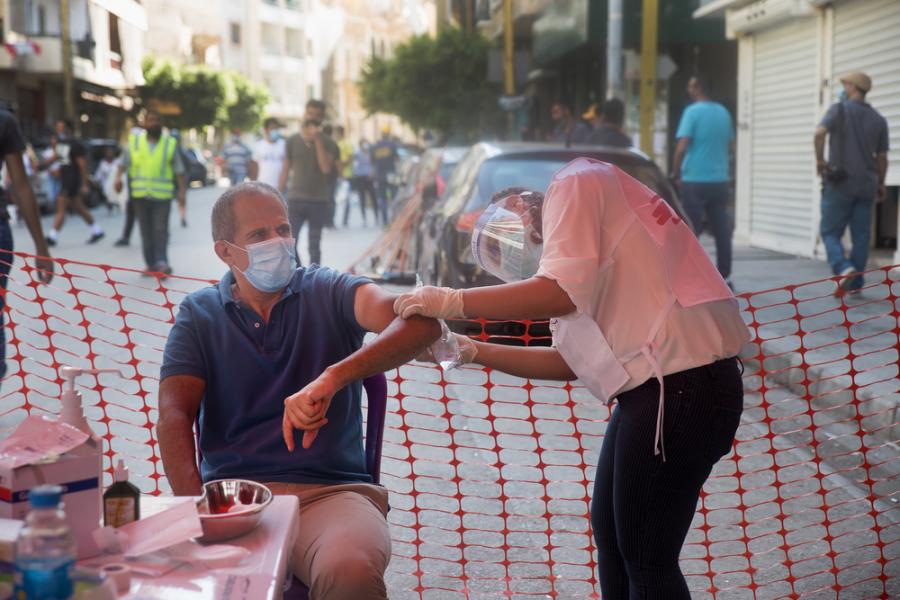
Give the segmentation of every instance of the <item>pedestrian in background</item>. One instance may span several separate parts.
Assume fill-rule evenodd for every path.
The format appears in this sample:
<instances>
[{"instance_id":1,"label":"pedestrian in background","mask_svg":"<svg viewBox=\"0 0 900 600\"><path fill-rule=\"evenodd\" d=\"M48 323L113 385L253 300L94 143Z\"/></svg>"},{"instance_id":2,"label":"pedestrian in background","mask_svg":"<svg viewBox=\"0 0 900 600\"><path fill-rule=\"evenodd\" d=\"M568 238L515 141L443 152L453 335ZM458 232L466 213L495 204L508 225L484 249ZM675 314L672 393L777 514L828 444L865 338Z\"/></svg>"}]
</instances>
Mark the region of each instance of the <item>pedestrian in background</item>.
<instances>
[{"instance_id":1,"label":"pedestrian in background","mask_svg":"<svg viewBox=\"0 0 900 600\"><path fill-rule=\"evenodd\" d=\"M586 143L591 133L591 127L583 121L574 117L571 106L567 102L560 100L556 100L551 107L551 114L554 124L554 128L546 140L550 142L565 144L567 147L575 144L579 144Z\"/></svg>"},{"instance_id":2,"label":"pedestrian in background","mask_svg":"<svg viewBox=\"0 0 900 600\"><path fill-rule=\"evenodd\" d=\"M38 280L49 284L53 276L54 264L50 257L48 246L43 234L37 202L23 163L22 156L26 146L16 118L10 111L0 108L0 152L10 184L9 191L18 208L18 213L25 223L33 240L38 258L36 262ZM0 380L6 375L5 351L6 347L5 332L2 326L5 313L4 308L8 275L14 259L12 253L14 245L6 207L10 199L6 193L2 193L2 205L0 205Z\"/></svg>"},{"instance_id":3,"label":"pedestrian in background","mask_svg":"<svg viewBox=\"0 0 900 600\"><path fill-rule=\"evenodd\" d=\"M167 275L172 273L167 253L169 237L169 219L172 201L176 196L180 205L185 203L186 190L184 161L178 149L177 140L172 136L163 133L161 115L153 110L147 110L144 116L144 131L130 135L114 185L119 193L123 188L122 174L127 171L129 177L130 193L141 234L144 259L146 264L145 274L162 273Z\"/></svg>"},{"instance_id":4,"label":"pedestrian in background","mask_svg":"<svg viewBox=\"0 0 900 600\"><path fill-rule=\"evenodd\" d=\"M815 131L814 142L817 169L822 180L821 217L820 232L833 273L841 276L838 290L852 292L860 290L865 282L859 273L865 270L868 257L873 204L884 200L886 196L885 182L889 141L887 121L865 99L872 86L871 78L863 72L854 72L841 77L842 88L838 102L830 107ZM848 258L845 252L841 238L849 225L852 247ZM824 158L825 136L829 137L829 161Z\"/></svg>"},{"instance_id":5,"label":"pedestrian in background","mask_svg":"<svg viewBox=\"0 0 900 600\"><path fill-rule=\"evenodd\" d=\"M326 223L326 228L335 228L334 220L336 212L337 200L337 188L339 183L340 173L343 167L340 158L340 149L334 137L334 129L331 124L327 124L322 127L322 132L327 139L331 140L338 152L334 156L334 161L332 169L328 177L331 195L330 196L328 221Z\"/></svg>"},{"instance_id":6,"label":"pedestrian in background","mask_svg":"<svg viewBox=\"0 0 900 600\"><path fill-rule=\"evenodd\" d=\"M55 206L61 188L60 177L60 166L56 151L58 139L55 133L51 133L48 146L41 154L41 159L39 163L39 170L43 171L47 170L47 188L45 192L51 203Z\"/></svg>"},{"instance_id":7,"label":"pedestrian in background","mask_svg":"<svg viewBox=\"0 0 900 600\"><path fill-rule=\"evenodd\" d=\"M606 146L627 148L632 146L632 140L623 130L624 125L625 107L623 102L616 98L611 98L600 104L593 104L583 117L593 125L593 129L588 138L586 143Z\"/></svg>"},{"instance_id":8,"label":"pedestrian in background","mask_svg":"<svg viewBox=\"0 0 900 600\"><path fill-rule=\"evenodd\" d=\"M399 157L396 142L392 139L390 127L386 125L382 129L382 138L372 146L370 151L371 159L374 170L377 200L375 209L376 223L380 217L382 225L388 225L388 208L394 193L394 188L391 180L396 172L396 164Z\"/></svg>"},{"instance_id":9,"label":"pedestrian in background","mask_svg":"<svg viewBox=\"0 0 900 600\"><path fill-rule=\"evenodd\" d=\"M731 115L723 105L710 99L708 84L697 75L689 80L687 91L693 102L684 111L676 135L678 141L673 161L672 177L680 189L682 202L697 237L707 227L715 240L717 268L725 281L733 289L731 280L733 223L730 214L730 157L734 147L734 131Z\"/></svg>"},{"instance_id":10,"label":"pedestrian in background","mask_svg":"<svg viewBox=\"0 0 900 600\"><path fill-rule=\"evenodd\" d=\"M321 232L330 219L331 177L339 151L336 144L322 132L321 128L325 113L325 103L318 100L310 100L307 104L300 132L291 136L286 142L286 153L277 189L287 189L287 203L293 238L299 240L301 228L308 223L308 244L310 264L321 264Z\"/></svg>"},{"instance_id":11,"label":"pedestrian in background","mask_svg":"<svg viewBox=\"0 0 900 600\"><path fill-rule=\"evenodd\" d=\"M351 201L351 182L353 175L353 167L355 150L353 144L346 135L345 127L338 125L335 130L336 136L336 140L339 150L339 159L341 167L340 175L337 188L336 199L337 204L344 206L344 226L347 226L348 207Z\"/></svg>"},{"instance_id":12,"label":"pedestrian in background","mask_svg":"<svg viewBox=\"0 0 900 600\"><path fill-rule=\"evenodd\" d=\"M372 209L376 224L378 220L376 193L372 176L373 172L371 157L371 148L369 142L365 139L361 139L358 150L353 154L352 167L351 189L356 195L358 199L364 227L367 226L366 209L367 203ZM343 223L344 227L348 227L350 204L349 199L344 210Z\"/></svg>"},{"instance_id":13,"label":"pedestrian in background","mask_svg":"<svg viewBox=\"0 0 900 600\"><path fill-rule=\"evenodd\" d=\"M105 234L83 202L89 191L90 176L87 164L87 150L83 143L74 137L71 121L61 120L56 123L57 144L54 149L54 157L60 168L60 192L56 200L56 213L53 225L47 236L48 246L55 246L66 217L67 209L71 205L74 209L91 228L91 234L86 243L93 244L103 238Z\"/></svg>"},{"instance_id":14,"label":"pedestrian in background","mask_svg":"<svg viewBox=\"0 0 900 600\"><path fill-rule=\"evenodd\" d=\"M243 181L247 178L250 168L250 163L252 156L252 150L241 140L241 130L238 128L233 128L231 132L231 139L225 145L223 149L223 154L231 186Z\"/></svg>"},{"instance_id":15,"label":"pedestrian in background","mask_svg":"<svg viewBox=\"0 0 900 600\"><path fill-rule=\"evenodd\" d=\"M253 145L249 174L250 179L262 182L278 189L281 171L284 162L286 150L286 143L279 130L284 126L279 120L273 117L269 117L264 121L262 138ZM285 189L279 189L280 193L285 194Z\"/></svg>"}]
</instances>

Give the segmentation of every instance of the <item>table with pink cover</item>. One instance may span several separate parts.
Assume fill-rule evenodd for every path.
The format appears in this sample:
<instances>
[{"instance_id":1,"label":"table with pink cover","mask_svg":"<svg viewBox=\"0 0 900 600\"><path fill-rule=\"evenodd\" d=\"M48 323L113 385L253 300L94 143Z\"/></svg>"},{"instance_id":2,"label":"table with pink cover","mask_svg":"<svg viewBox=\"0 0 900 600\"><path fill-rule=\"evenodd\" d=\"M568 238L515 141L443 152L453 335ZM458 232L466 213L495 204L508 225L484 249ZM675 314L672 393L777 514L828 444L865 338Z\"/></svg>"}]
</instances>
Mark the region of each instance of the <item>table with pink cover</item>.
<instances>
[{"instance_id":1,"label":"table with pink cover","mask_svg":"<svg viewBox=\"0 0 900 600\"><path fill-rule=\"evenodd\" d=\"M290 554L299 530L299 502L295 496L275 496L269 506L264 510L259 525L250 533L221 543L250 549L250 555L235 566L217 569L208 569L200 565L183 564L174 570L157 577L150 577L134 573L129 594L123 596L129 600L173 599L184 600L276 600L281 598L285 578L291 575L289 565ZM187 497L155 496L142 495L141 500L141 516L148 517L181 502L195 500Z\"/></svg>"}]
</instances>

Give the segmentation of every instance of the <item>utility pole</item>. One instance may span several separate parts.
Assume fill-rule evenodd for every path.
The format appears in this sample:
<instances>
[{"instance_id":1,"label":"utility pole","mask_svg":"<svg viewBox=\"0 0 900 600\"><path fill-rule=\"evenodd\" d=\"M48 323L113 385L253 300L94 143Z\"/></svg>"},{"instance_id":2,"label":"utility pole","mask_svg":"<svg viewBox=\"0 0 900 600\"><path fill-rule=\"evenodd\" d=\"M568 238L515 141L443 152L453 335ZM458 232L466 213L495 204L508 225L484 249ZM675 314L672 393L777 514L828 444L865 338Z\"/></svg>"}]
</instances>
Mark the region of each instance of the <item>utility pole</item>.
<instances>
[{"instance_id":1,"label":"utility pole","mask_svg":"<svg viewBox=\"0 0 900 600\"><path fill-rule=\"evenodd\" d=\"M65 117L74 123L76 115L75 113L72 56L72 46L70 26L70 0L60 0L60 23L62 55L63 95Z\"/></svg>"},{"instance_id":2,"label":"utility pole","mask_svg":"<svg viewBox=\"0 0 900 600\"><path fill-rule=\"evenodd\" d=\"M607 98L614 97L624 100L623 66L622 47L623 25L623 0L609 0L608 7L607 38L607 81L606 92Z\"/></svg>"},{"instance_id":3,"label":"utility pole","mask_svg":"<svg viewBox=\"0 0 900 600\"><path fill-rule=\"evenodd\" d=\"M515 73L513 23L513 19L512 0L503 0L503 24L504 46L504 92L507 97L511 97L515 95ZM510 139L515 139L515 112L509 111L507 115L507 128Z\"/></svg>"},{"instance_id":4,"label":"utility pole","mask_svg":"<svg viewBox=\"0 0 900 600\"><path fill-rule=\"evenodd\" d=\"M639 113L640 113L640 148L648 155L652 157L654 149L653 145L656 101L656 89L658 14L658 0L643 0L640 76L641 76Z\"/></svg>"}]
</instances>

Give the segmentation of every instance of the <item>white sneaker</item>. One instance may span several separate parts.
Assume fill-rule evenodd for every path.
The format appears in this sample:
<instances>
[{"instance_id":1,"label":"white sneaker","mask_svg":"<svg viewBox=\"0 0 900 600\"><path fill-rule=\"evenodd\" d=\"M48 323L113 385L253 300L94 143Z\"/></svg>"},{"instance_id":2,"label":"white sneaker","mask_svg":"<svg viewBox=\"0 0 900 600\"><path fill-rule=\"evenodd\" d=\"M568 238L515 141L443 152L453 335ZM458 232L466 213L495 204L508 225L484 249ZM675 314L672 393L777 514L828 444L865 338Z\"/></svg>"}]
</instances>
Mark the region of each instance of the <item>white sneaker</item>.
<instances>
[{"instance_id":1,"label":"white sneaker","mask_svg":"<svg viewBox=\"0 0 900 600\"><path fill-rule=\"evenodd\" d=\"M846 267L840 274L841 280L840 278L838 285L841 291L847 291L850 287L858 274L856 270L852 267Z\"/></svg>"}]
</instances>

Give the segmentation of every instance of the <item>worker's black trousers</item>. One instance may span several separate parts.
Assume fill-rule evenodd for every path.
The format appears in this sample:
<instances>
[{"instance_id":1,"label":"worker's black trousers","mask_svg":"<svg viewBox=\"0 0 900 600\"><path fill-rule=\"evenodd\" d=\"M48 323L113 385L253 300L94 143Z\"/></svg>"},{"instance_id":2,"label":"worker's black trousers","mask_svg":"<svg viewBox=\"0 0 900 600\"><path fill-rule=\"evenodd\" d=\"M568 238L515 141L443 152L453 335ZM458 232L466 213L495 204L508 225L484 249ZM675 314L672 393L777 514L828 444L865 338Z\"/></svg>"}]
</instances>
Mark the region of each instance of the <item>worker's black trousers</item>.
<instances>
[{"instance_id":1,"label":"worker's black trousers","mask_svg":"<svg viewBox=\"0 0 900 600\"><path fill-rule=\"evenodd\" d=\"M731 358L664 377L665 406L663 435L664 457L653 452L659 402L659 384L656 378L619 395L608 425L600 454L591 507L591 521L598 550L599 579L604 600L630 599L689 600L691 596L678 563L679 554L693 519L700 491L716 462L731 450L743 407L742 380L738 360Z\"/></svg>"}]
</instances>

